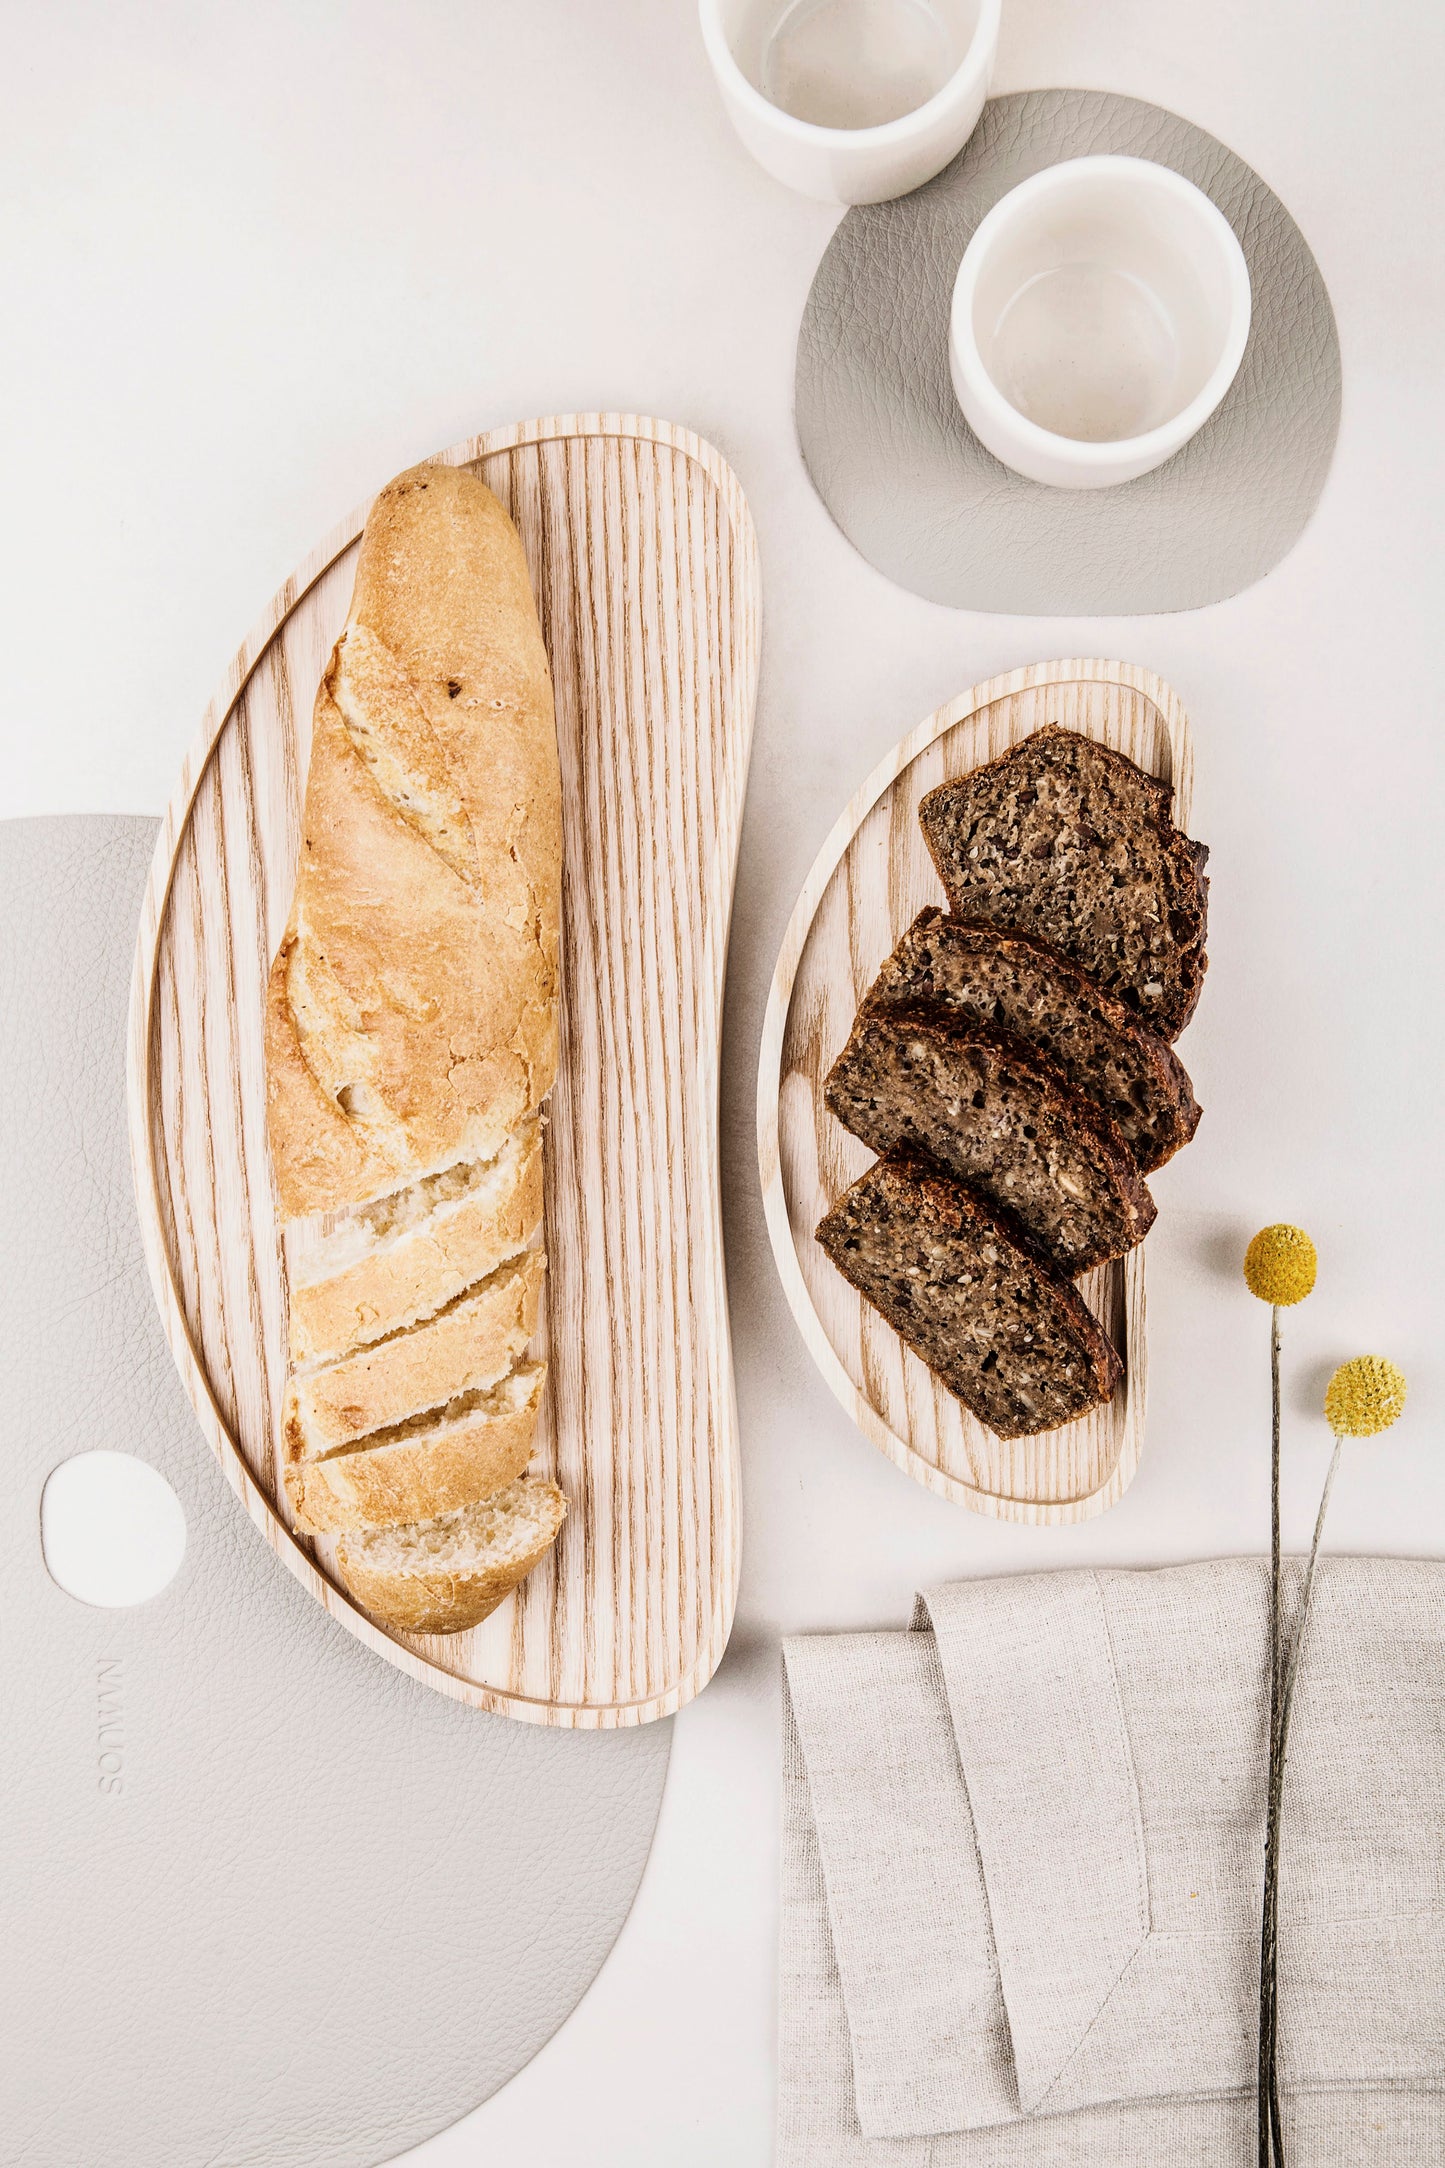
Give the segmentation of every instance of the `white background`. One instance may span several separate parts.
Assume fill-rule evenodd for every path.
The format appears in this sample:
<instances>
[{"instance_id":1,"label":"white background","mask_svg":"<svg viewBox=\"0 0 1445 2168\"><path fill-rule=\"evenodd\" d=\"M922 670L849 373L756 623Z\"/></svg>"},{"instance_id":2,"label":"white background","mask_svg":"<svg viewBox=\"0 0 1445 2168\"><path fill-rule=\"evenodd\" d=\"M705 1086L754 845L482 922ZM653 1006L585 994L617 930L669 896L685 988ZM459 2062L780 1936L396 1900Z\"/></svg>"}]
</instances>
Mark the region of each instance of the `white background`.
<instances>
[{"instance_id":1,"label":"white background","mask_svg":"<svg viewBox=\"0 0 1445 2168\"><path fill-rule=\"evenodd\" d=\"M604 1973L573 2019L510 2088L411 2158L445 2168L523 2155L531 2168L751 2168L770 2159L776 1851L776 1653L779 1630L904 1621L915 1586L945 1577L1098 1560L1146 1562L1260 1548L1267 1525L1267 1319L1237 1278L1248 1233L1281 1216L1309 1226L1323 1256L1320 1292L1287 1322L1289 1540L1304 1542L1326 1452L1318 1393L1336 1359L1379 1348L1408 1371L1410 1414L1385 1444L1351 1450L1332 1515L1337 1548L1445 1552L1438 1334L1445 1268L1441 1205L1442 394L1445 12L1395 0L1006 0L997 89L1076 84L1150 97L1218 133L1283 195L1320 260L1338 312L1345 365L1344 429L1320 512L1285 565L1234 602L1181 617L1087 622L993 618L935 608L890 587L850 551L809 489L791 430L791 379L799 310L837 213L786 194L751 165L728 131L703 62L690 0L47 0L5 0L0 66L0 598L0 811L157 811L222 669L291 566L391 473L477 428L568 408L625 407L686 422L721 446L751 496L764 554L766 656L731 956L724 1104L734 1331L746 1474L745 1571L734 1647L714 1687L679 1720L661 1828L637 1906ZM830 1400L789 1320L765 1243L752 1144L756 1049L771 964L798 886L843 801L894 740L945 699L998 670L1039 657L1095 652L1146 662L1178 685L1198 734L1195 830L1213 845L1211 980L1184 1049L1207 1114L1196 1144L1156 1179L1161 1220L1149 1243L1152 1386L1147 1456L1130 1494L1107 1518L1071 1532L1001 1528L924 1494L880 1458Z\"/></svg>"}]
</instances>

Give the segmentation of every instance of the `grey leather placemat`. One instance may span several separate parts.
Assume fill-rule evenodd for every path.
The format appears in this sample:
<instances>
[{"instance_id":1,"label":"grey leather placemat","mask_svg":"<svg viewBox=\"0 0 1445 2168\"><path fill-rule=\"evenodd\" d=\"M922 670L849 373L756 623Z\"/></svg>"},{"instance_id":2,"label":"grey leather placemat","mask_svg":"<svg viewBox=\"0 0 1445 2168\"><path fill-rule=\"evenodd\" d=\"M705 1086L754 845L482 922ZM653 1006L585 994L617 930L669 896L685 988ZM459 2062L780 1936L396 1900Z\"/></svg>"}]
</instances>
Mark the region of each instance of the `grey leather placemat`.
<instances>
[{"instance_id":1,"label":"grey leather placemat","mask_svg":"<svg viewBox=\"0 0 1445 2168\"><path fill-rule=\"evenodd\" d=\"M1338 431L1342 372L1333 312L1319 268L1288 212L1258 175L1216 139L1173 113L1116 94L1054 89L992 100L966 150L932 182L906 198L848 212L824 256L804 310L794 396L801 450L819 494L842 530L877 570L930 600L975 610L1033 615L1140 614L1196 608L1232 595L1266 574L1295 543L1321 495ZM1253 290L1252 333L1239 375L1215 416L1183 450L1156 472L1112 489L1068 492L1015 476L983 448L964 423L949 380L947 333L953 282L968 238L998 198L1032 173L1067 159L1098 152L1135 154L1170 166L1200 186L1230 219L1246 254Z\"/></svg>"},{"instance_id":2,"label":"grey leather placemat","mask_svg":"<svg viewBox=\"0 0 1445 2168\"><path fill-rule=\"evenodd\" d=\"M0 823L0 1364L0 1646L5 1664L0 1907L0 2157L13 2168L356 2168L390 2159L481 2102L524 2064L581 1999L627 1915L648 1853L666 1776L670 1725L603 1734L533 1728L475 1712L405 1678L332 1622L276 1559L230 1491L193 1421L161 1332L139 1246L125 1136L123 1048L134 927L157 824L148 820L68 818ZM42 1563L38 1507L45 1476L63 1458L99 1446L133 1451L156 1465L179 1495L189 1528L184 1564L160 1597L128 1611L90 1608L60 1591ZM118 1737L123 1785L101 1788L100 1752L112 1774Z\"/></svg>"}]
</instances>

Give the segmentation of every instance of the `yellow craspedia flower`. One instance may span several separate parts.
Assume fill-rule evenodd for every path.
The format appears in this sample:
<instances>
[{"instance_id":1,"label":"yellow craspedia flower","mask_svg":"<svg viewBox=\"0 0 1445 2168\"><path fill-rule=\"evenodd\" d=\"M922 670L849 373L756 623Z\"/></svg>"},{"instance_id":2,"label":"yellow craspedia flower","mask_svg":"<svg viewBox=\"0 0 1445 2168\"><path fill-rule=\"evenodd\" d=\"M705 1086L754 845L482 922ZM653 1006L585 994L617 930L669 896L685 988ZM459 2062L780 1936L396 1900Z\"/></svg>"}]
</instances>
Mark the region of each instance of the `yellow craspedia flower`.
<instances>
[{"instance_id":1,"label":"yellow craspedia flower","mask_svg":"<svg viewBox=\"0 0 1445 2168\"><path fill-rule=\"evenodd\" d=\"M1325 1416L1336 1436L1364 1437L1378 1434L1393 1425L1403 1412L1407 1390L1405 1376L1392 1362L1375 1354L1352 1359L1336 1369L1327 1388L1324 1405Z\"/></svg>"},{"instance_id":2,"label":"yellow craspedia flower","mask_svg":"<svg viewBox=\"0 0 1445 2168\"><path fill-rule=\"evenodd\" d=\"M1247 1286L1259 1300L1277 1306L1291 1306L1305 1299L1314 1288L1317 1271L1317 1254L1312 1240L1303 1229L1284 1223L1263 1228L1251 1241L1245 1255L1243 1270Z\"/></svg>"}]
</instances>

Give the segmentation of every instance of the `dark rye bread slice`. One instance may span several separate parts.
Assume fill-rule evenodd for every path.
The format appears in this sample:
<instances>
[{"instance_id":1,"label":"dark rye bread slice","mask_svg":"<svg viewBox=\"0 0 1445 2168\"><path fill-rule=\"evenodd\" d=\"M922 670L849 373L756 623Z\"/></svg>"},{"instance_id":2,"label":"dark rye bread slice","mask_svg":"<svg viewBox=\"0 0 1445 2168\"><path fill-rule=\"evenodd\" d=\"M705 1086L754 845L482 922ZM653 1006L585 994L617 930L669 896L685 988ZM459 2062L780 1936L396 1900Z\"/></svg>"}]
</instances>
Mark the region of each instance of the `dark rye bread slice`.
<instances>
[{"instance_id":1,"label":"dark rye bread slice","mask_svg":"<svg viewBox=\"0 0 1445 2168\"><path fill-rule=\"evenodd\" d=\"M816 1230L816 1238L838 1269L967 1408L1001 1439L1024 1437L1061 1426L1111 1398L1123 1373L1119 1354L1073 1287L973 1192L918 1156L897 1153L878 1162L838 1200Z\"/></svg>"},{"instance_id":2,"label":"dark rye bread slice","mask_svg":"<svg viewBox=\"0 0 1445 2168\"><path fill-rule=\"evenodd\" d=\"M1168 1041L1177 1038L1195 1009L1206 967L1206 849L1183 835L1171 821L1172 790L1121 754L1073 731L1047 725L1000 758L926 794L918 807L922 830L956 917L1049 940Z\"/></svg>"},{"instance_id":3,"label":"dark rye bread slice","mask_svg":"<svg viewBox=\"0 0 1445 2168\"><path fill-rule=\"evenodd\" d=\"M1131 1154L1111 1121L1011 1033L949 1017L935 1005L929 1008L865 1008L825 1083L825 1101L839 1120L877 1152L915 1147L965 1182L990 1205L1008 1212L1054 1265L1071 1278L1136 1246L1153 1223L1156 1208Z\"/></svg>"},{"instance_id":4,"label":"dark rye bread slice","mask_svg":"<svg viewBox=\"0 0 1445 2168\"><path fill-rule=\"evenodd\" d=\"M1048 942L960 921L928 906L904 934L865 998L864 1007L937 1005L947 1016L1011 1030L1076 1089L1104 1109L1117 1127L1143 1174L1156 1169L1193 1137L1201 1116L1188 1075L1171 1046Z\"/></svg>"}]
</instances>

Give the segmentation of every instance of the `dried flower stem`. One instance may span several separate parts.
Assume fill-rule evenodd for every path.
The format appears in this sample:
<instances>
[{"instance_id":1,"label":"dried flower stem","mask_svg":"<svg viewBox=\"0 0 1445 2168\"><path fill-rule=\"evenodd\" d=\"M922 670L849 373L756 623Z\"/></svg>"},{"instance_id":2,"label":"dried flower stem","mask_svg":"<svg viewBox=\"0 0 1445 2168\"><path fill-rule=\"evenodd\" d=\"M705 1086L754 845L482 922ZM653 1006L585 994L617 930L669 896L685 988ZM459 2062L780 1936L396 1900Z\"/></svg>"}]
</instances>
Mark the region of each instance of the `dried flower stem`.
<instances>
[{"instance_id":1,"label":"dried flower stem","mask_svg":"<svg viewBox=\"0 0 1445 2168\"><path fill-rule=\"evenodd\" d=\"M1275 1782L1277 1788L1281 1785L1287 1753L1288 1729L1295 1685L1312 1603L1312 1596L1323 1529L1332 1489L1339 1466L1344 1440L1343 1435L1335 1435L1334 1449L1323 1489L1305 1576L1297 1624L1291 1643L1283 1677L1278 1746L1278 1770Z\"/></svg>"},{"instance_id":2,"label":"dried flower stem","mask_svg":"<svg viewBox=\"0 0 1445 2168\"><path fill-rule=\"evenodd\" d=\"M1275 2041L1275 1961L1276 1949L1275 1890L1271 1867L1276 1848L1276 1816L1273 1775L1279 1732L1281 1688L1281 1451L1280 1311L1277 1303L1271 1313L1272 1450L1271 1479L1271 1570L1269 1612L1269 1669L1270 1681L1269 1748L1264 1888L1262 1917L1257 2091L1259 2168L1271 2168L1272 2161L1283 2162L1273 2081Z\"/></svg>"},{"instance_id":3,"label":"dried flower stem","mask_svg":"<svg viewBox=\"0 0 1445 2168\"><path fill-rule=\"evenodd\" d=\"M1262 2027L1266 2027L1268 2122L1277 2168L1284 2168L1277 2066L1277 1994L1279 1830L1293 1696L1310 1617L1319 1552L1329 1501L1341 1458L1344 1437L1337 1433L1317 1516L1295 1627L1281 1677L1276 1665L1272 1635L1272 1700L1277 1693L1277 1715L1272 1708L1271 1752L1266 1845L1266 1878L1262 1940L1262 1969L1268 1976L1262 1987ZM1274 1607L1278 1607L1278 1555L1275 1551ZM1261 2102L1261 2130L1263 2135L1265 2103Z\"/></svg>"}]
</instances>

